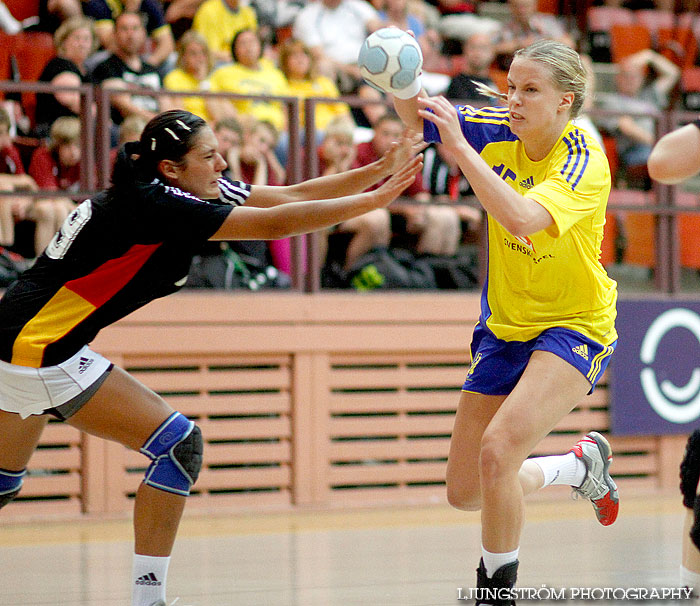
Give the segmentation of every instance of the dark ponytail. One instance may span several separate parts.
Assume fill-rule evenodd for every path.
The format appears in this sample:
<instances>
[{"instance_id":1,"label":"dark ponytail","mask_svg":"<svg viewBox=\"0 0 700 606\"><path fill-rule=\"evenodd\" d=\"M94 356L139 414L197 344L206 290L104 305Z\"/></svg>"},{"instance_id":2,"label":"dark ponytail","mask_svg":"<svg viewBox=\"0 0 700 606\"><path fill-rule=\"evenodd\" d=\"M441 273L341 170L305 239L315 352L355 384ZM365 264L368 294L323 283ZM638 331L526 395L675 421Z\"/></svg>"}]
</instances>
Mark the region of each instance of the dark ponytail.
<instances>
[{"instance_id":1,"label":"dark ponytail","mask_svg":"<svg viewBox=\"0 0 700 606\"><path fill-rule=\"evenodd\" d=\"M181 161L194 145L196 137L201 129L208 125L203 119L190 112L182 110L170 110L157 115L147 123L138 142L127 143L120 149L112 174L112 187L117 188L127 186L137 180L148 182L161 177L157 165L163 160L170 160L177 163Z\"/></svg>"}]
</instances>

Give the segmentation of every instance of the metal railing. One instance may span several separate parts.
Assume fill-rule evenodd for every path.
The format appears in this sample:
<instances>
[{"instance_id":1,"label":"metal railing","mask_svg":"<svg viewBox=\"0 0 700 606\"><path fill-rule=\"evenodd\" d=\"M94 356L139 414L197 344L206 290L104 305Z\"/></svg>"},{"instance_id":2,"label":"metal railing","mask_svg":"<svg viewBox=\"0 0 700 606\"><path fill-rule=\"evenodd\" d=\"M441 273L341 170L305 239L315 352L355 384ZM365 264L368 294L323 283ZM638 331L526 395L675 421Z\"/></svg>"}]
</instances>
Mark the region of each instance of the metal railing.
<instances>
[{"instance_id":1,"label":"metal railing","mask_svg":"<svg viewBox=\"0 0 700 606\"><path fill-rule=\"evenodd\" d=\"M112 96L125 94L125 89L111 89L97 86L61 87L45 83L0 81L0 93L17 93L28 94L66 92L75 92L80 95L81 105L80 117L82 154L79 192L69 192L72 198L86 198L109 185L111 168L110 159L110 113ZM655 216L656 253L654 277L655 286L658 291L673 294L680 291L680 254L678 218L682 213L700 213L700 197L696 197L693 204L680 204L679 199L687 200L688 196L682 196L678 186L667 186L655 183L651 191L616 189L611 193L608 212L650 213ZM353 107L372 105L379 102L355 97L301 99L289 96L241 95L229 93L158 91L144 88L133 88L142 96L177 98L188 97L258 100L280 103L285 109L289 139L289 151L286 169L288 183L296 183L319 175L315 122L316 106L321 103L343 103ZM320 288L319 233L292 238L292 284L294 289L303 292L318 292ZM658 137L697 117L690 112L659 112L643 115L655 120ZM597 109L588 112L593 119L630 113ZM42 197L61 196L61 192L40 192L11 192L16 195ZM455 202L474 206L475 199L469 198ZM482 270L485 256L485 239L482 238ZM303 128L301 117L302 103L305 118ZM306 237L306 258L302 253ZM10 192L0 192L1 196Z\"/></svg>"}]
</instances>

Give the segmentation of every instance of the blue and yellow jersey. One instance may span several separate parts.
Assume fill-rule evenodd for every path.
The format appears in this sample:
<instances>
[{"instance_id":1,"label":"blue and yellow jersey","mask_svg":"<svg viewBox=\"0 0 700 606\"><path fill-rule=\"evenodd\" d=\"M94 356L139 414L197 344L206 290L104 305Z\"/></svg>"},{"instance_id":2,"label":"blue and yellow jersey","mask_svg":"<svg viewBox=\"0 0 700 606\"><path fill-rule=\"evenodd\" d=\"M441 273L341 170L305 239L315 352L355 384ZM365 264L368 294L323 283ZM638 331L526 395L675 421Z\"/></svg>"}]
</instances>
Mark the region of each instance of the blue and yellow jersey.
<instances>
[{"instance_id":1,"label":"blue and yellow jersey","mask_svg":"<svg viewBox=\"0 0 700 606\"><path fill-rule=\"evenodd\" d=\"M616 282L608 277L599 260L606 207L611 185L609 166L605 155L596 141L588 133L569 122L549 154L542 160L535 162L529 159L520 140L511 132L507 108L473 108L469 106L457 106L462 130L466 139L497 174L519 193L540 203L553 216L552 226L526 237L515 237L489 215L488 222L488 273L482 294L481 320L498 338L509 341L526 341L555 326L575 330L604 345L609 345L617 339L615 328ZM439 134L434 123L424 120L425 141L439 141Z\"/></svg>"}]
</instances>

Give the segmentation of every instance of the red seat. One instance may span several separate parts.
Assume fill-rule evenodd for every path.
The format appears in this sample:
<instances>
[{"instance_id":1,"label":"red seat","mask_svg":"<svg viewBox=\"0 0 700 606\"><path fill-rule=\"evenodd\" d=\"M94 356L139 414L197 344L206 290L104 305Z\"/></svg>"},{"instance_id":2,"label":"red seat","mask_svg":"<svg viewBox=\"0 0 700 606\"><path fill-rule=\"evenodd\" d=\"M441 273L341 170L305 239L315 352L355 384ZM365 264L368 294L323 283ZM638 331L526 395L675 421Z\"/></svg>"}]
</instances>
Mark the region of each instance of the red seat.
<instances>
[{"instance_id":1,"label":"red seat","mask_svg":"<svg viewBox=\"0 0 700 606\"><path fill-rule=\"evenodd\" d=\"M680 262L682 266L692 268L700 269L700 214L680 214L679 219L680 255Z\"/></svg>"},{"instance_id":2,"label":"red seat","mask_svg":"<svg viewBox=\"0 0 700 606\"><path fill-rule=\"evenodd\" d=\"M40 0L4 0L4 3L10 11L13 16L20 21L30 17L39 16L39 8Z\"/></svg>"},{"instance_id":3,"label":"red seat","mask_svg":"<svg viewBox=\"0 0 700 606\"><path fill-rule=\"evenodd\" d=\"M51 34L40 32L26 32L17 34L14 48L14 52L22 81L37 81L45 66L56 54ZM34 113L36 105L35 93L22 93L22 103L25 113L34 125Z\"/></svg>"},{"instance_id":4,"label":"red seat","mask_svg":"<svg viewBox=\"0 0 700 606\"><path fill-rule=\"evenodd\" d=\"M695 35L692 29L688 27L675 27L668 28L664 27L657 30L657 51L683 69L694 65L698 50L698 43Z\"/></svg>"},{"instance_id":5,"label":"red seat","mask_svg":"<svg viewBox=\"0 0 700 606\"><path fill-rule=\"evenodd\" d=\"M624 257L624 262L633 265L638 265L643 267L654 268L656 264L655 241L655 231L656 219L655 215L646 213L638 213L624 212L624 232L626 240L626 245Z\"/></svg>"},{"instance_id":6,"label":"red seat","mask_svg":"<svg viewBox=\"0 0 700 606\"><path fill-rule=\"evenodd\" d=\"M612 213L606 213L606 222L604 228L604 236L601 245L601 254L600 261L605 266L609 265L615 262L615 249L617 236L618 232L616 216Z\"/></svg>"},{"instance_id":7,"label":"red seat","mask_svg":"<svg viewBox=\"0 0 700 606\"><path fill-rule=\"evenodd\" d=\"M613 62L617 63L626 57L645 49L652 48L651 32L644 25L634 24L632 25L613 25L611 29L611 54Z\"/></svg>"}]
</instances>

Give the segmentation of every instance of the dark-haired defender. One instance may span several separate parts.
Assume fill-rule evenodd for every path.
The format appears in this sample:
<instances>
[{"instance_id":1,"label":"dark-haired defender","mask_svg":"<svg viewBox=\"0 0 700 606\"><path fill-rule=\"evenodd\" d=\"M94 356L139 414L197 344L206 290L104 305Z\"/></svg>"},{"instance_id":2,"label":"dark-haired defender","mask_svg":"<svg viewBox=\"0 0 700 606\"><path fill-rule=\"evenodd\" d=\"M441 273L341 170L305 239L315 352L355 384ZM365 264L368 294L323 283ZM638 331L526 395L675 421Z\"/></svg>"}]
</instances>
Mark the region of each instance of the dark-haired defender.
<instances>
[{"instance_id":1,"label":"dark-haired defender","mask_svg":"<svg viewBox=\"0 0 700 606\"><path fill-rule=\"evenodd\" d=\"M175 292L185 283L193 254L205 240L277 239L327 227L388 204L412 182L422 163L408 137L375 163L359 169L286 187L253 186L220 178L226 165L218 150L215 135L202 119L182 110L161 113L148 123L138 143L127 143L118 156L110 188L75 208L34 266L7 290L0 305L0 508L19 494L26 467L50 414L79 429L122 444L147 456L152 462L136 495L134 510L135 546L132 587L132 606L165 606L166 570L186 498L202 464L202 437L196 425L150 390L87 346L100 330L152 300ZM389 175L394 175L376 191L358 193Z\"/></svg>"}]
</instances>

